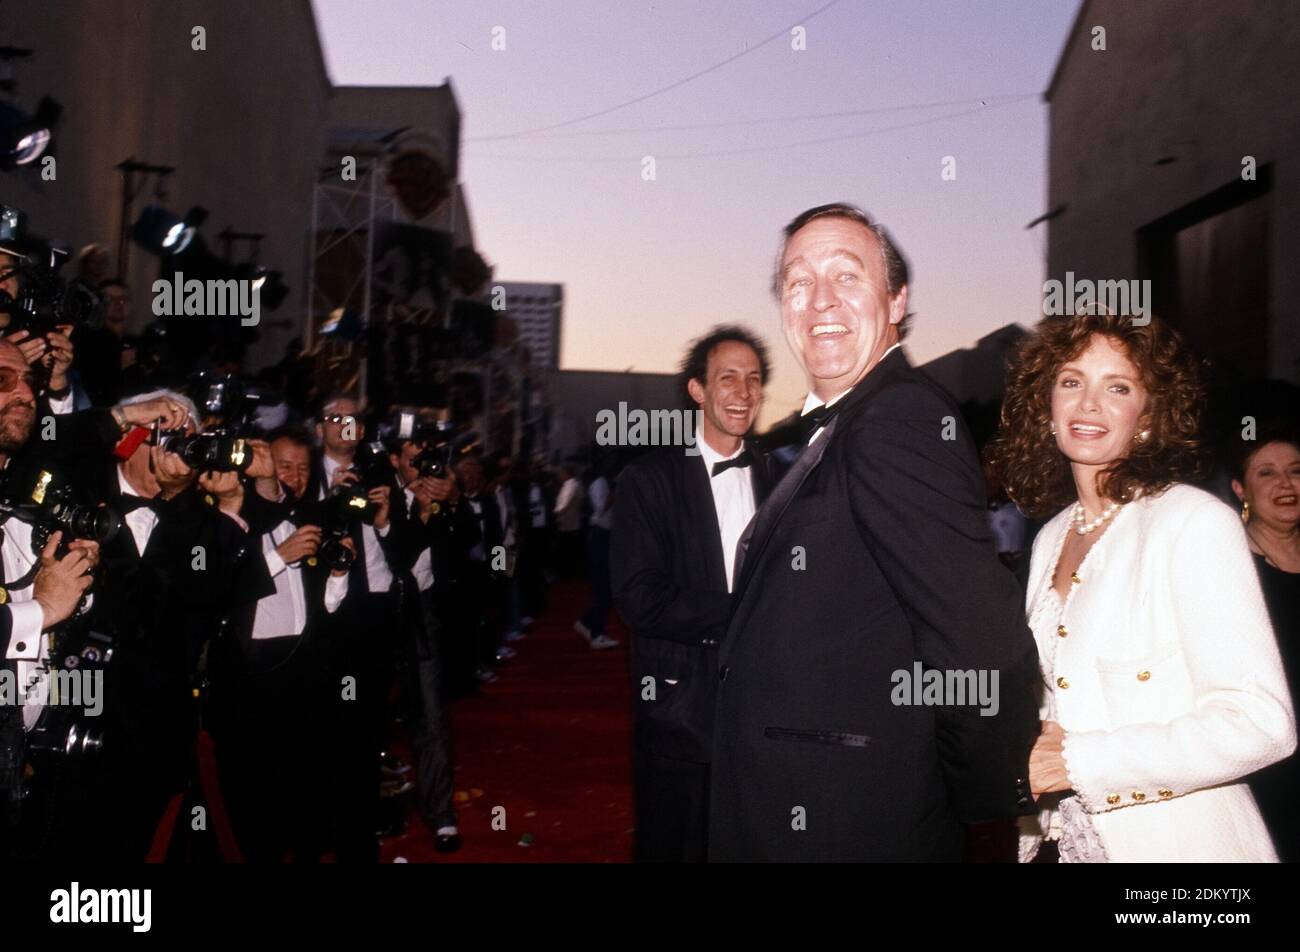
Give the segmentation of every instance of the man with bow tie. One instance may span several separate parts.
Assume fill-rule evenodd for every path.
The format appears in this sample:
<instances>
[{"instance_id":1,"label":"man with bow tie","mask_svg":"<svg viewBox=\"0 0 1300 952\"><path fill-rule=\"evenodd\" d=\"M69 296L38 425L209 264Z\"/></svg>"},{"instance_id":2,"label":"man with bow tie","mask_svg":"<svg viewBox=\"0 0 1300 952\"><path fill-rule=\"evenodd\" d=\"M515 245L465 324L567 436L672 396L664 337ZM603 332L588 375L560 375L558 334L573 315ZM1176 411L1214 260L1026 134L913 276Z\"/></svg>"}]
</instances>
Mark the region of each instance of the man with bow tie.
<instances>
[{"instance_id":1,"label":"man with bow tie","mask_svg":"<svg viewBox=\"0 0 1300 952\"><path fill-rule=\"evenodd\" d=\"M855 206L838 204L809 209L787 225L774 284L786 339L809 380L804 445L739 541L732 615L720 648L709 835L711 861L930 861L962 858L962 825L1033 811L1026 781L1029 750L1039 727L1032 689L1039 669L1018 586L996 557L985 513L983 485L973 443L951 398L910 366L900 347L909 291L908 266L887 232ZM895 676L916 664L942 672L999 672L1000 705L996 715L952 697L935 706L899 704Z\"/></svg>"},{"instance_id":2,"label":"man with bow tie","mask_svg":"<svg viewBox=\"0 0 1300 952\"><path fill-rule=\"evenodd\" d=\"M667 446L640 457L624 470L615 507L611 554L612 586L620 614L633 633L631 650L634 696L634 778L637 818L635 859L645 862L699 862L705 860L717 653L729 615L736 545L768 486L766 460L745 440L758 414L769 369L766 346L745 328L723 325L693 343L683 362L681 375L690 404L699 408L695 447Z\"/></svg>"},{"instance_id":3,"label":"man with bow tie","mask_svg":"<svg viewBox=\"0 0 1300 952\"><path fill-rule=\"evenodd\" d=\"M92 628L112 638L113 657L105 675L105 744L108 822L95 828L109 840L101 847L114 858L137 862L147 854L170 799L185 789L190 779L199 716L193 693L199 659L222 619L246 601L257 601L265 575L257 541L240 515L245 490L237 473L194 472L178 455L144 438L144 426L158 419L162 428L196 432L201 421L191 400L176 392L161 390L133 396L105 413L103 428L121 439L114 454L70 474L86 502L102 501L123 517L123 529L101 547L102 578L91 613ZM273 474L269 448L257 442L247 476L254 478Z\"/></svg>"}]
</instances>

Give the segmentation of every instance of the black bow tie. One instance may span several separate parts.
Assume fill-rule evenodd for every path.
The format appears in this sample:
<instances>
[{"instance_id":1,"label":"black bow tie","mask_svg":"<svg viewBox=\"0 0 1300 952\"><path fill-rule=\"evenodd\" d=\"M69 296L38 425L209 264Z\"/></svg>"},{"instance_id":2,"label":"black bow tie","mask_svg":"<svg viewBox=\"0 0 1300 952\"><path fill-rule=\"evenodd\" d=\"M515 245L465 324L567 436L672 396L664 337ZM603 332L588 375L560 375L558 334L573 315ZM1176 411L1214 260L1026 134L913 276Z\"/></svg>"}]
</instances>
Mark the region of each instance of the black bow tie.
<instances>
[{"instance_id":1,"label":"black bow tie","mask_svg":"<svg viewBox=\"0 0 1300 952\"><path fill-rule=\"evenodd\" d=\"M752 465L752 456L749 449L745 449L735 457L717 462L713 466L711 472L711 477L716 477L729 469L734 467L747 468Z\"/></svg>"},{"instance_id":2,"label":"black bow tie","mask_svg":"<svg viewBox=\"0 0 1300 952\"><path fill-rule=\"evenodd\" d=\"M799 418L805 445L817 430L827 425L832 417L838 412L839 406L838 402L832 406L822 405L811 410Z\"/></svg>"},{"instance_id":3,"label":"black bow tie","mask_svg":"<svg viewBox=\"0 0 1300 952\"><path fill-rule=\"evenodd\" d=\"M123 516L138 509L145 508L157 513L159 507L157 499L138 496L123 493L115 506Z\"/></svg>"}]
</instances>

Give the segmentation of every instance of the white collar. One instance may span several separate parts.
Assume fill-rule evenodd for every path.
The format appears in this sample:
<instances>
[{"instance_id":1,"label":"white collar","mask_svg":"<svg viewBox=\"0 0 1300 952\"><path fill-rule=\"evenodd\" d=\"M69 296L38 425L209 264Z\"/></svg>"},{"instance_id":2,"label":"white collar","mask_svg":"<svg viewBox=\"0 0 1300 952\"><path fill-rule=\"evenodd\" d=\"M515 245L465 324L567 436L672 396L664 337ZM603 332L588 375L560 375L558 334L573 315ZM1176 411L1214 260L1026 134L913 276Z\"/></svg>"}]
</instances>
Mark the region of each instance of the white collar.
<instances>
[{"instance_id":1,"label":"white collar","mask_svg":"<svg viewBox=\"0 0 1300 952\"><path fill-rule=\"evenodd\" d=\"M702 436L697 436L696 445L700 451L700 455L704 462L707 472L711 474L715 463L737 457L744 451L746 447L743 438L740 446L735 453L724 456L712 448Z\"/></svg>"},{"instance_id":2,"label":"white collar","mask_svg":"<svg viewBox=\"0 0 1300 952\"><path fill-rule=\"evenodd\" d=\"M842 399L853 390L854 384L824 403L811 391L806 397L801 415L806 415L811 411L821 406L831 406ZM891 352L901 346L901 342L897 342L885 351L872 369L880 363Z\"/></svg>"}]
</instances>

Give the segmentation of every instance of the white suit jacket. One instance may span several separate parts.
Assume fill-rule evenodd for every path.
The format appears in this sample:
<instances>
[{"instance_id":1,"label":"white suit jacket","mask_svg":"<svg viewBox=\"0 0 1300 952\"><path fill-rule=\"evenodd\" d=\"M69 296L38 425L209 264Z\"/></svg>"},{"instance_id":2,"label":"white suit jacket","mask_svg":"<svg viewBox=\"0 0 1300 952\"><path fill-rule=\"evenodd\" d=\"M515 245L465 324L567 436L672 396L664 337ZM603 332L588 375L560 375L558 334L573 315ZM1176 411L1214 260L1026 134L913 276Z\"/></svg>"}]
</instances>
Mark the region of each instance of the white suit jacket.
<instances>
[{"instance_id":1,"label":"white suit jacket","mask_svg":"<svg viewBox=\"0 0 1300 952\"><path fill-rule=\"evenodd\" d=\"M1242 525L1235 512L1217 498L1191 486L1177 484L1158 496L1141 498L1123 508L1086 557L1061 620L1065 632L1038 632L1040 658L1056 657L1044 681L1055 694L1057 717L1065 732L1064 753L1070 781L1112 861L1276 861L1276 854L1243 776L1288 756L1297 746L1294 715L1276 643ZM1027 599L1031 608L1042 594L1071 523L1071 506L1050 521L1034 541Z\"/></svg>"}]
</instances>

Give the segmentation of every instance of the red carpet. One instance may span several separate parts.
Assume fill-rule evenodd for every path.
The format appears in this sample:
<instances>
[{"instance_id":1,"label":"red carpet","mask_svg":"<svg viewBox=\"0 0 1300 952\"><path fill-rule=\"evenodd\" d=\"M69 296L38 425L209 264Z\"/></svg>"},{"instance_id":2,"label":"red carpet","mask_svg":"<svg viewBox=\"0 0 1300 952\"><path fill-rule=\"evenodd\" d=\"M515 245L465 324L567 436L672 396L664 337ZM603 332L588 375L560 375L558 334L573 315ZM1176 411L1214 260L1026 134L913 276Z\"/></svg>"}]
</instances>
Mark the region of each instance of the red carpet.
<instances>
[{"instance_id":1,"label":"red carpet","mask_svg":"<svg viewBox=\"0 0 1300 952\"><path fill-rule=\"evenodd\" d=\"M581 581L553 585L548 609L525 639L511 644L519 654L496 669L499 681L483 687L481 695L452 702L449 708L455 763L456 804L464 846L455 854L435 854L432 835L412 808L404 835L383 841L381 859L389 863L400 857L410 862L625 862L631 860L633 824L630 753L631 705L627 660L627 635L613 614L609 634L622 643L616 648L593 652L571 626L588 604L588 584Z\"/></svg>"}]
</instances>

